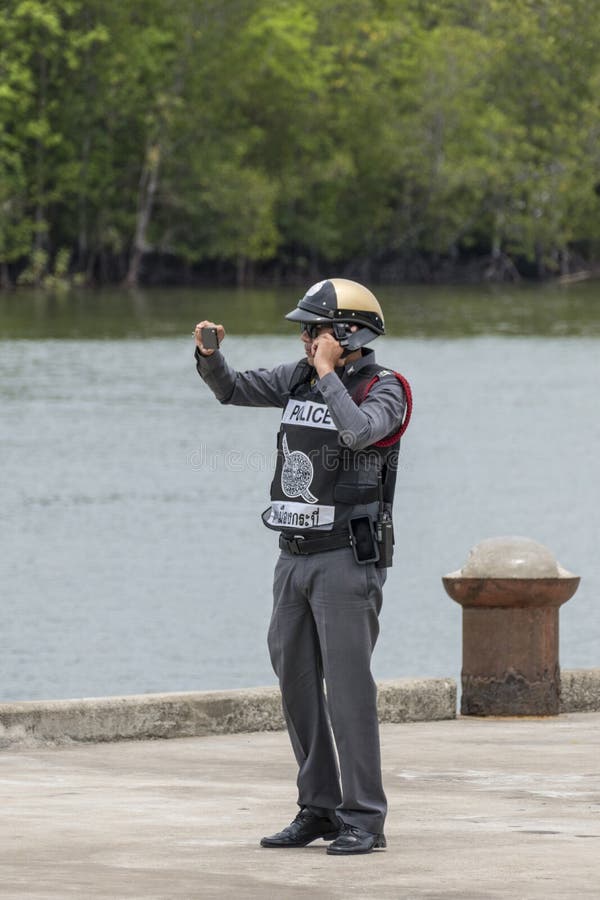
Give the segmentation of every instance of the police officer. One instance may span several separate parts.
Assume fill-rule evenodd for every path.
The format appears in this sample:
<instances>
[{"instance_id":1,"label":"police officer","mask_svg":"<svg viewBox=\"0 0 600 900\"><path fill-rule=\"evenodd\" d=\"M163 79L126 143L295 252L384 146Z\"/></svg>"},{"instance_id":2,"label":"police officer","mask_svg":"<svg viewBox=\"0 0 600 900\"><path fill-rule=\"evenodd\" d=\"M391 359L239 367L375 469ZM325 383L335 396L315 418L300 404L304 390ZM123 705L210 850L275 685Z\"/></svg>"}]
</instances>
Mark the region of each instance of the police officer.
<instances>
[{"instance_id":1,"label":"police officer","mask_svg":"<svg viewBox=\"0 0 600 900\"><path fill-rule=\"evenodd\" d=\"M280 683L284 713L298 766L298 814L289 826L260 842L264 848L302 847L319 838L329 841L328 854L361 854L385 847L384 824L387 807L382 783L375 683L369 665L379 630L378 621L387 566L391 565L392 539L391 511L395 484L399 438L409 419L410 388L401 376L376 364L373 351L364 346L385 331L380 303L367 288L350 280L334 278L313 285L286 319L300 323L304 360L240 373L230 368L220 350L204 348L201 329L215 327L220 341L226 336L223 326L204 321L195 327L197 371L221 403L248 406L270 406L283 408L270 506L263 514L264 524L279 532L280 555L274 574L274 604L268 639L272 664Z\"/></svg>"}]
</instances>

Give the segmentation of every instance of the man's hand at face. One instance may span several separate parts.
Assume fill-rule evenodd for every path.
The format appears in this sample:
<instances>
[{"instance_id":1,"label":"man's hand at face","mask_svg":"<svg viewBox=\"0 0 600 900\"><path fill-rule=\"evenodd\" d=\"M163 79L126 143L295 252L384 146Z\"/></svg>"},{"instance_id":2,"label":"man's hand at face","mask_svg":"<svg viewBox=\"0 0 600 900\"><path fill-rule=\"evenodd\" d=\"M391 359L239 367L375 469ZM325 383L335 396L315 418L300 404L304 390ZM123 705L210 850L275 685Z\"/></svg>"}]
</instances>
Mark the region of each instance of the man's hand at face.
<instances>
[{"instance_id":1,"label":"man's hand at face","mask_svg":"<svg viewBox=\"0 0 600 900\"><path fill-rule=\"evenodd\" d=\"M333 372L344 352L344 348L339 343L331 333L321 333L312 344L312 350L314 354L313 363L319 376L322 377L330 372Z\"/></svg>"}]
</instances>

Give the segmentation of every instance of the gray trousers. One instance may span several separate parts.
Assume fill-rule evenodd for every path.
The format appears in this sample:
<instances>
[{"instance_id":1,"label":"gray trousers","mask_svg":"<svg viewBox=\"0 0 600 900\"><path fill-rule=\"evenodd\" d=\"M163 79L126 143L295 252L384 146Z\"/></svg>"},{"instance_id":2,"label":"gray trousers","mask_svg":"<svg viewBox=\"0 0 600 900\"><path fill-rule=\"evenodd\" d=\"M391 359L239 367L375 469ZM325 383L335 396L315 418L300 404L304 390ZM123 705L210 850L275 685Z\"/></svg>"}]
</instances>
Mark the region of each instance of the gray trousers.
<instances>
[{"instance_id":1,"label":"gray trousers","mask_svg":"<svg viewBox=\"0 0 600 900\"><path fill-rule=\"evenodd\" d=\"M274 604L268 639L272 665L279 679L285 717L291 742L298 765L298 804L323 815L338 816L342 821L374 833L382 833L387 807L382 784L375 683L370 670L371 657L379 632L378 616L381 608L386 569L376 569L374 564L357 565L351 549L342 549L297 557L283 551L276 565L274 579Z\"/></svg>"}]
</instances>

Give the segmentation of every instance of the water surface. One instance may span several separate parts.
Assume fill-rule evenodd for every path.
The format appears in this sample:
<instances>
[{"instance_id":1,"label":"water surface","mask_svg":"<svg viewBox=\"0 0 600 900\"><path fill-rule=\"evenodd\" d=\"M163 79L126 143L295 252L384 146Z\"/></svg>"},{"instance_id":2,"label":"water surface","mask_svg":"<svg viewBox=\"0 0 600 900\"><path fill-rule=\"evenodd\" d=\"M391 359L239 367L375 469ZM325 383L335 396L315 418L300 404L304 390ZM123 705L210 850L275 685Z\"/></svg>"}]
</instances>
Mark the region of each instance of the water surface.
<instances>
[{"instance_id":1,"label":"water surface","mask_svg":"<svg viewBox=\"0 0 600 900\"><path fill-rule=\"evenodd\" d=\"M81 294L59 298L18 294L0 297L0 428L2 475L0 490L0 564L4 617L0 641L0 700L222 688L274 683L265 645L277 538L260 524L259 513L267 505L278 411L221 407L194 373L190 330L204 315L224 321L231 331L223 349L235 367L267 366L300 355L296 330L280 318L296 301L297 291L277 293L215 291ZM399 369L412 380L415 414L404 441L395 508L397 558L386 585L381 635L373 663L376 677L458 675L460 667L460 609L444 594L439 576L460 566L472 544L493 535L522 534L547 544L564 566L583 576L580 590L561 612L561 663L567 667L600 665L600 576L597 558L600 423L597 396L600 371L598 289L590 284L544 291L382 290L391 335L376 343L379 361Z\"/></svg>"}]
</instances>

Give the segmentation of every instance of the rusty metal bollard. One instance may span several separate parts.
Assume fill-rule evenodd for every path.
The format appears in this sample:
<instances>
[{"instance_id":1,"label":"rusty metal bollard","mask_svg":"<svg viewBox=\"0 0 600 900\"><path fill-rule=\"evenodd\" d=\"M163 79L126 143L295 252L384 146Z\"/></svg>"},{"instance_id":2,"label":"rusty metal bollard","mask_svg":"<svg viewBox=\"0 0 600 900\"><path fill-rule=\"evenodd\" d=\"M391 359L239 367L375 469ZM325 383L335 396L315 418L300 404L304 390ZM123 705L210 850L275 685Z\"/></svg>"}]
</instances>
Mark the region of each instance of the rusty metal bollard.
<instances>
[{"instance_id":1,"label":"rusty metal bollard","mask_svg":"<svg viewBox=\"0 0 600 900\"><path fill-rule=\"evenodd\" d=\"M481 716L558 715L560 694L559 646L559 607L572 598L581 580L560 566L546 547L528 538L516 537L500 537L485 540L474 547L462 569L443 577L442 581L449 596L463 607L463 652L461 714Z\"/></svg>"}]
</instances>

